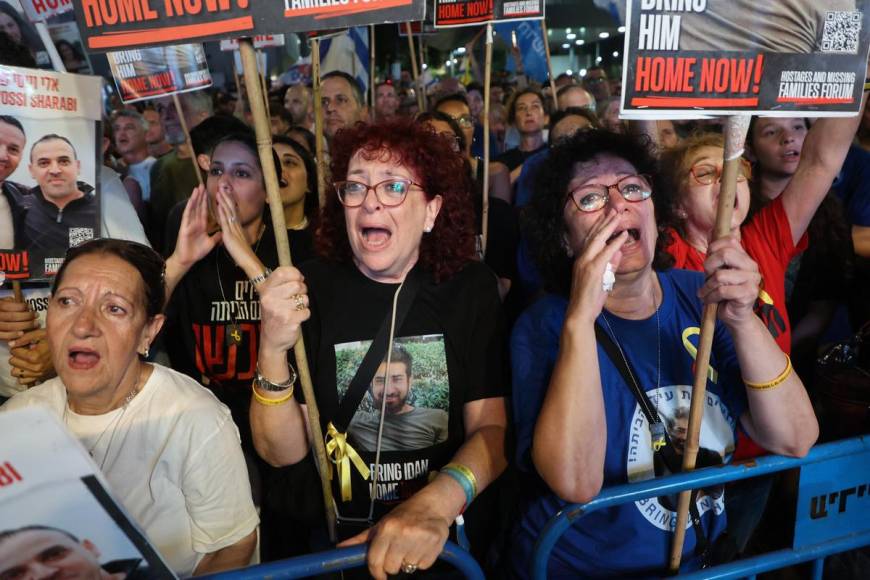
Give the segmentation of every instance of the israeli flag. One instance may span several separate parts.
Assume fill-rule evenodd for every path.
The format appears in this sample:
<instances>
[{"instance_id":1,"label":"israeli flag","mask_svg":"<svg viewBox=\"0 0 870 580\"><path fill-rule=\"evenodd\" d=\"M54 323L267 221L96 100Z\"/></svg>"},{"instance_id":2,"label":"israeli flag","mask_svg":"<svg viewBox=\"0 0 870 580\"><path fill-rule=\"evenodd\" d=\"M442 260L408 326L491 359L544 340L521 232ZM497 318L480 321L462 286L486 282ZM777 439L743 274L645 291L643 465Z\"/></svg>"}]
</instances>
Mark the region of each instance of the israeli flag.
<instances>
[{"instance_id":1,"label":"israeli flag","mask_svg":"<svg viewBox=\"0 0 870 580\"><path fill-rule=\"evenodd\" d=\"M369 27L354 27L349 29L343 34L326 38L320 41L321 74L326 74L336 70L345 72L356 78L363 89L364 95L368 95L369 91Z\"/></svg>"}]
</instances>

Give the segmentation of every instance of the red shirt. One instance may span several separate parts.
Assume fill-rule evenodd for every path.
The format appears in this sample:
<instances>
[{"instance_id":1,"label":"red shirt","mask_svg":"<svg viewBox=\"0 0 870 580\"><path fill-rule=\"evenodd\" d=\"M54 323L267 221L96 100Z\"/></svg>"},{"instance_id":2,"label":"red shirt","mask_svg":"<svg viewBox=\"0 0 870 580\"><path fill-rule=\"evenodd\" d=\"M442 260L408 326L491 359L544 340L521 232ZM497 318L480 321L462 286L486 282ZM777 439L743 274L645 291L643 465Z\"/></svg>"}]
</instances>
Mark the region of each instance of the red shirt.
<instances>
[{"instance_id":1,"label":"red shirt","mask_svg":"<svg viewBox=\"0 0 870 580\"><path fill-rule=\"evenodd\" d=\"M785 274L790 261L796 255L805 250L808 244L805 232L796 246L793 242L791 228L779 196L762 209L748 222L741 225L741 244L747 253L757 264L762 277L762 283L754 311L764 322L783 352L789 355L791 346L791 329L785 305ZM666 250L675 258L675 268L703 271L703 263L706 256L690 245L675 230L670 230L671 243ZM732 460L736 461L764 454L765 450L759 446L740 429L738 429L738 442Z\"/></svg>"},{"instance_id":2,"label":"red shirt","mask_svg":"<svg viewBox=\"0 0 870 580\"><path fill-rule=\"evenodd\" d=\"M741 244L746 252L757 264L762 277L761 289L755 307L755 312L764 322L783 352L790 353L791 328L786 309L785 276L788 265L793 257L807 248L807 236L805 232L796 246L793 242L791 228L780 198L776 198L741 227ZM704 254L688 244L676 231L670 230L672 243L666 249L675 259L675 268L703 271Z\"/></svg>"}]
</instances>

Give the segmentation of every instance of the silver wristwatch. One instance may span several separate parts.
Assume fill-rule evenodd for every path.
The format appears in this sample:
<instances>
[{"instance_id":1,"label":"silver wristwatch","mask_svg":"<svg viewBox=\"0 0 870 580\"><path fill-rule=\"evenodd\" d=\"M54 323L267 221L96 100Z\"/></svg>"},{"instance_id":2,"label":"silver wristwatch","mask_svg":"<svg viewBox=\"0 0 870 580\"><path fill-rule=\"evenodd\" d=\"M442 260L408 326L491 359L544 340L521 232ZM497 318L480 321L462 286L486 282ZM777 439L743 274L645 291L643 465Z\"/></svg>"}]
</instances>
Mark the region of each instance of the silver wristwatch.
<instances>
[{"instance_id":1,"label":"silver wristwatch","mask_svg":"<svg viewBox=\"0 0 870 580\"><path fill-rule=\"evenodd\" d=\"M261 373L258 365L254 382L255 386L262 391L271 392L276 392L283 391L293 386L297 378L297 373L291 365L288 365L290 375L288 379L281 383L275 383L264 377Z\"/></svg>"}]
</instances>

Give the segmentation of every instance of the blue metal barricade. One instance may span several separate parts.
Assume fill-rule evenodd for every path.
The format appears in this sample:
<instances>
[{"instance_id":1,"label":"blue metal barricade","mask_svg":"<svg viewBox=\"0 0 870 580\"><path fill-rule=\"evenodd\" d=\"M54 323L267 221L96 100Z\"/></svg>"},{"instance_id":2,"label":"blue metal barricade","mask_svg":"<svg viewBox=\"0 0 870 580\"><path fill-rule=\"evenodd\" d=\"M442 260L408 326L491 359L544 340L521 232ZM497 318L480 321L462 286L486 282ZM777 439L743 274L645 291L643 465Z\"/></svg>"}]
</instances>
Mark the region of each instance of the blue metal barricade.
<instances>
[{"instance_id":1,"label":"blue metal barricade","mask_svg":"<svg viewBox=\"0 0 870 580\"><path fill-rule=\"evenodd\" d=\"M365 565L366 545L335 549L257 566L201 577L216 580L249 580L301 578L344 570ZM439 558L451 564L465 575L468 580L485 580L484 574L476 561L469 553L448 540Z\"/></svg>"},{"instance_id":2,"label":"blue metal barricade","mask_svg":"<svg viewBox=\"0 0 870 580\"><path fill-rule=\"evenodd\" d=\"M686 490L708 487L796 468L802 468L794 548L770 553L702 570L680 576L692 579L718 579L752 577L759 573L803 562L814 561L814 577L820 580L825 556L870 544L870 525L866 524L870 510L870 435L815 446L803 459L769 455L747 463L706 468L697 471L608 488L588 503L567 505L548 522L537 541L531 565L533 579L544 580L547 576L547 565L551 552L563 533L583 516L594 511L644 499L674 494Z\"/></svg>"}]
</instances>

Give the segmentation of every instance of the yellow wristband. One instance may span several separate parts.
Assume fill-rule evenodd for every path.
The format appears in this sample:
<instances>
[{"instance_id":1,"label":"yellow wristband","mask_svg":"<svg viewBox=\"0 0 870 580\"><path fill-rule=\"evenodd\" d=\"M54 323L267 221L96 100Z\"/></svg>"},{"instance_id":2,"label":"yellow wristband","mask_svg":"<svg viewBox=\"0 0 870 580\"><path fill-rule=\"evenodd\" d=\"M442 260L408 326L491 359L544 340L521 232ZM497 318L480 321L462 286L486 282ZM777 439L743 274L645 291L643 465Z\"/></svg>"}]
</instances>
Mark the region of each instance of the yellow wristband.
<instances>
[{"instance_id":1,"label":"yellow wristband","mask_svg":"<svg viewBox=\"0 0 870 580\"><path fill-rule=\"evenodd\" d=\"M785 354L787 363L785 369L775 378L772 381L764 383L753 383L744 380L745 385L750 389L759 390L765 390L774 388L778 386L786 380L792 372L793 369L791 361L789 356Z\"/></svg>"},{"instance_id":2,"label":"yellow wristband","mask_svg":"<svg viewBox=\"0 0 870 580\"><path fill-rule=\"evenodd\" d=\"M254 398L260 404L267 406L275 406L283 404L292 398L294 393L294 387L291 385L287 394L278 399L271 399L264 397L258 393L257 389L252 384L252 390Z\"/></svg>"},{"instance_id":3,"label":"yellow wristband","mask_svg":"<svg viewBox=\"0 0 870 580\"><path fill-rule=\"evenodd\" d=\"M462 475L471 485L471 497L472 499L478 495L478 487L476 477L470 468L460 463L451 462L444 466L441 471L448 470L446 471L454 470Z\"/></svg>"}]
</instances>

